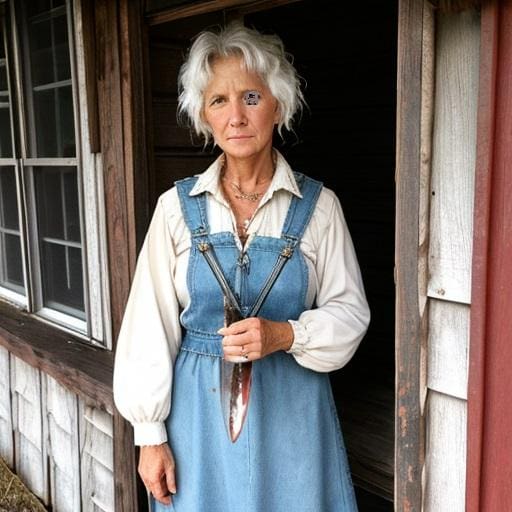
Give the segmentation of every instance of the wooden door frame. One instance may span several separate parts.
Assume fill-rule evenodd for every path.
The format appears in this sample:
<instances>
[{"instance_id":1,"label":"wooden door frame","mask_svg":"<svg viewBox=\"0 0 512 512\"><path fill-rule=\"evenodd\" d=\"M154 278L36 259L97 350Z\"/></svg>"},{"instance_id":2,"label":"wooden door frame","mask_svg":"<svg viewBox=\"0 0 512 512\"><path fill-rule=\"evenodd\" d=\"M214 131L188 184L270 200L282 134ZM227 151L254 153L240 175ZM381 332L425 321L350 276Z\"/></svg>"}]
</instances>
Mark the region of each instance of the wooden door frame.
<instances>
[{"instance_id":1,"label":"wooden door frame","mask_svg":"<svg viewBox=\"0 0 512 512\"><path fill-rule=\"evenodd\" d=\"M508 510L512 509L510 442L512 380L509 374L509 368L512 361L512 345L509 340L512 329L512 260L510 256L512 249L512 174L510 170L512 159L512 148L508 137L512 130L512 82L510 78L512 71L512 0L489 0L482 3L479 104L478 109L476 173L470 338L467 439L466 510L470 512L485 510Z\"/></svg>"},{"instance_id":2,"label":"wooden door frame","mask_svg":"<svg viewBox=\"0 0 512 512\"><path fill-rule=\"evenodd\" d=\"M426 351L427 329L426 289L427 276L426 255L427 246L424 225L428 216L428 198L423 197L428 187L424 182L429 172L429 158L431 111L423 106L432 100L432 81L433 77L432 54L434 25L432 7L426 0L399 0L398 33L397 90L396 208L395 259L396 310L395 325L396 400L395 411L395 490L394 495L395 511L421 512L423 499L422 478L425 456L425 420L423 412L426 389Z\"/></svg>"},{"instance_id":3,"label":"wooden door frame","mask_svg":"<svg viewBox=\"0 0 512 512\"><path fill-rule=\"evenodd\" d=\"M429 29L425 23L426 0L399 0L398 33L396 187L396 248L395 252L396 310L396 372L395 457L395 511L421 511L422 497L421 477L424 459L424 424L422 398L425 388L423 367L424 348L426 337L426 318L420 302L421 291L418 284L418 274L422 260L420 242L421 156L422 93L423 49L425 31ZM118 449L128 448L129 434L121 421L115 431L115 437L123 436L124 441L117 441ZM170 13L146 18L146 24L155 24L170 20ZM270 4L274 2L249 2L242 0L238 2L227 1L225 6L234 8L236 3L248 8L252 4ZM123 296L129 291L129 279L125 278L119 288ZM128 118L134 115L133 104L125 103L124 108ZM125 206L123 217L134 224L133 209L130 213ZM135 173L134 163L129 157L127 171L133 177ZM140 126L131 133L130 141L137 140L137 134L141 135ZM135 93L140 79L130 73ZM128 253L132 264L135 244L130 243ZM117 186L126 185L126 179L119 174ZM120 323L119 310L115 316L115 327ZM128 196L134 201L134 192L131 187ZM179 13L180 17L191 15L189 11ZM121 494L116 485L116 499ZM133 489L133 479L127 488ZM119 247L112 252L119 254ZM125 241L130 239L127 231ZM125 62L131 61L128 54ZM127 261L126 268L132 267ZM120 300L117 307L124 303ZM177 11L171 17L176 18ZM147 220L147 214L141 217Z\"/></svg>"}]
</instances>

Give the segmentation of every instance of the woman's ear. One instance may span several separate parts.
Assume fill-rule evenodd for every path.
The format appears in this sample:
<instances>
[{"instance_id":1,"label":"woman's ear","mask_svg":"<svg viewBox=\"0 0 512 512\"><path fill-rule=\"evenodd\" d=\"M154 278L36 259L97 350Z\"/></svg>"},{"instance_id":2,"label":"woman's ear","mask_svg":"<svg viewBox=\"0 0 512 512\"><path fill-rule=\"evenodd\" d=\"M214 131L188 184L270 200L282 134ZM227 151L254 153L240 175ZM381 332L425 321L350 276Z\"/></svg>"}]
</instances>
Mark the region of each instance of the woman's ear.
<instances>
[{"instance_id":1,"label":"woman's ear","mask_svg":"<svg viewBox=\"0 0 512 512\"><path fill-rule=\"evenodd\" d=\"M279 102L276 101L276 105L274 113L274 124L278 124L280 119L280 113Z\"/></svg>"}]
</instances>

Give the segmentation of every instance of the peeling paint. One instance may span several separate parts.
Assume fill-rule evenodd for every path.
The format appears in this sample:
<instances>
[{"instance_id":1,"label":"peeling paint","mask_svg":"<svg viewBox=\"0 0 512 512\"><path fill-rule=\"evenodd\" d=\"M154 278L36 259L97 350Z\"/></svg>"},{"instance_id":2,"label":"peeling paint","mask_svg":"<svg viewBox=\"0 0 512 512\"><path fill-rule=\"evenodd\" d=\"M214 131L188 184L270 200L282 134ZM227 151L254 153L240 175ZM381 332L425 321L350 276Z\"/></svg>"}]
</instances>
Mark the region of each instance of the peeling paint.
<instances>
[{"instance_id":1,"label":"peeling paint","mask_svg":"<svg viewBox=\"0 0 512 512\"><path fill-rule=\"evenodd\" d=\"M401 437L405 437L407 432L407 408L404 406L400 406L399 409L399 413L398 413L400 420L400 431Z\"/></svg>"}]
</instances>

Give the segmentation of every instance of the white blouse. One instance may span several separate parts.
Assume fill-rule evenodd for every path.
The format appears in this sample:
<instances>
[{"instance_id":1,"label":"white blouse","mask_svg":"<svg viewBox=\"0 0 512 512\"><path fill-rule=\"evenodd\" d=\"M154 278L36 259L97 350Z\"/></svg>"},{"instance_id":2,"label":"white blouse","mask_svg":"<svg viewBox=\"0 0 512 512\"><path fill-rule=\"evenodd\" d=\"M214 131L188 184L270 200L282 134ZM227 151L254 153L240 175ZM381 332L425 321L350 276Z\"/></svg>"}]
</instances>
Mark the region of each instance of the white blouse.
<instances>
[{"instance_id":1,"label":"white blouse","mask_svg":"<svg viewBox=\"0 0 512 512\"><path fill-rule=\"evenodd\" d=\"M186 278L191 235L183 219L176 188L172 187L160 196L138 258L136 268L118 338L115 359L113 389L115 403L120 413L134 426L135 445L152 445L164 443L167 439L164 422L170 411L173 367L181 342L180 316L189 304ZM329 372L343 367L352 357L368 327L370 314L354 249L339 201L332 191L324 187L321 192L314 213L299 245L309 266L308 307L296 321L290 320L295 339L289 351L300 365L319 372ZM277 158L275 174L248 227L247 248L255 234L279 238L292 195L301 196L291 168L279 151L274 148ZM190 194L195 195L206 191L209 224L211 233L230 231L236 233L234 216L219 187L219 174L224 157L223 153L201 174Z\"/></svg>"}]
</instances>

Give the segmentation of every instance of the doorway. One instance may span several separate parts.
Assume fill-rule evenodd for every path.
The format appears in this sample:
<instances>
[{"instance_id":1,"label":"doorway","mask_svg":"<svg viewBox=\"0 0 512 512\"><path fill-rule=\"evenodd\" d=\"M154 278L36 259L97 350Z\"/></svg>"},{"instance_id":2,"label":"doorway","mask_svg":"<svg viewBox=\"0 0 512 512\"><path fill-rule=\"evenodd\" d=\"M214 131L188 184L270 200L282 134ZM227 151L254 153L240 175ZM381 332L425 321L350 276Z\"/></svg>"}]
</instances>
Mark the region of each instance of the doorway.
<instances>
[{"instance_id":1,"label":"doorway","mask_svg":"<svg viewBox=\"0 0 512 512\"><path fill-rule=\"evenodd\" d=\"M304 93L309 106L295 126L296 135L287 133L284 143L278 136L274 142L293 168L322 181L338 194L355 245L372 314L369 331L352 360L343 368L330 376L347 448L360 511L393 511L395 354L394 341L395 291L394 287L395 167L397 4L377 1L341 4L326 0L305 0L251 12L250 6L243 8L244 23L267 33L277 33L283 40L286 48L294 57L294 64L305 81ZM176 124L177 74L190 39L201 30L224 22L234 11L217 11L178 19L149 27L149 52L151 89L152 143L153 157L150 169L150 196L153 207L159 194L171 186L175 179L201 172L217 157L218 151L202 151L202 143Z\"/></svg>"}]
</instances>

